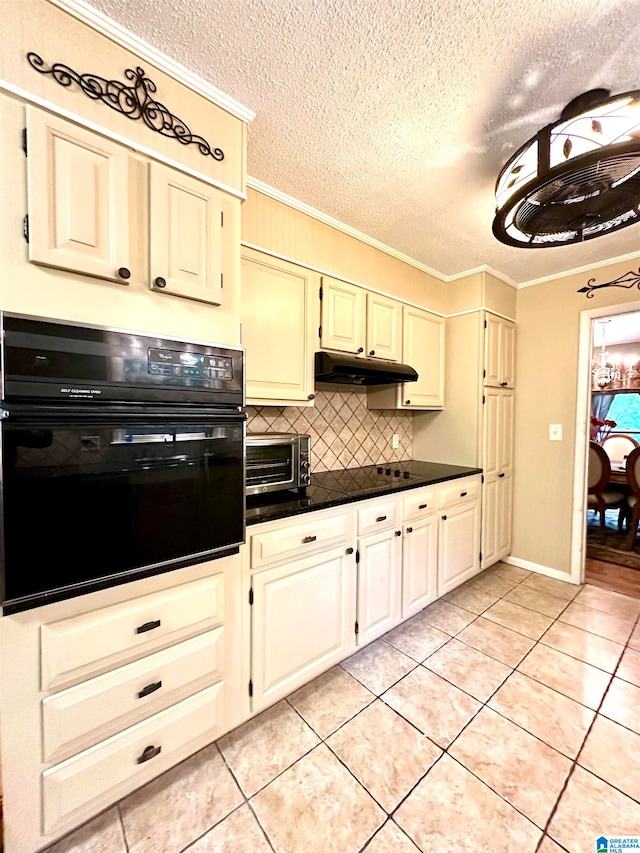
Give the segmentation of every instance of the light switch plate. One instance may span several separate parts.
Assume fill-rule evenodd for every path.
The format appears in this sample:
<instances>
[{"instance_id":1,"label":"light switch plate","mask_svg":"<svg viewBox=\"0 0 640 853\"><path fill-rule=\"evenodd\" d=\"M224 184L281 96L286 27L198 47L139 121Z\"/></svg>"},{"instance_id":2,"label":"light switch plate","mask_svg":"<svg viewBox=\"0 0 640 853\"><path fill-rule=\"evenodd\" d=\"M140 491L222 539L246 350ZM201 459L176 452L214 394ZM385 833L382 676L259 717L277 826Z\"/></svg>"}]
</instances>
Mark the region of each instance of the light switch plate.
<instances>
[{"instance_id":1,"label":"light switch plate","mask_svg":"<svg viewBox=\"0 0 640 853\"><path fill-rule=\"evenodd\" d=\"M549 440L554 441L562 441L562 424L549 424Z\"/></svg>"}]
</instances>

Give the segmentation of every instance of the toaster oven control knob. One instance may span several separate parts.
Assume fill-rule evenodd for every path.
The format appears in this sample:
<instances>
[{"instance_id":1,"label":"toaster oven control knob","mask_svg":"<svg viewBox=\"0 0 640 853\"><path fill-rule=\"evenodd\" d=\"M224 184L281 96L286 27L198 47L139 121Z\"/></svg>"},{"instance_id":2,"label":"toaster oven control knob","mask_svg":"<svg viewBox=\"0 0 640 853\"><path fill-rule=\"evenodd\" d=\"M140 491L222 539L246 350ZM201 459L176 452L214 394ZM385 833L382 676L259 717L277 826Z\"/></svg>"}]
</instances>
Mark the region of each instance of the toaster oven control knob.
<instances>
[{"instance_id":1,"label":"toaster oven control knob","mask_svg":"<svg viewBox=\"0 0 640 853\"><path fill-rule=\"evenodd\" d=\"M117 272L118 276L122 279L127 280L131 277L131 273L129 269L125 267L120 267Z\"/></svg>"},{"instance_id":2,"label":"toaster oven control knob","mask_svg":"<svg viewBox=\"0 0 640 853\"><path fill-rule=\"evenodd\" d=\"M399 478L401 473L400 470L396 469L394 472L394 476L397 478Z\"/></svg>"},{"instance_id":3,"label":"toaster oven control knob","mask_svg":"<svg viewBox=\"0 0 640 853\"><path fill-rule=\"evenodd\" d=\"M154 285L158 288L165 288L167 283L165 279L162 277L156 277L154 280Z\"/></svg>"},{"instance_id":4,"label":"toaster oven control knob","mask_svg":"<svg viewBox=\"0 0 640 853\"><path fill-rule=\"evenodd\" d=\"M309 461L304 460L304 461L301 462L301 467L304 469L308 469L309 467Z\"/></svg>"},{"instance_id":5,"label":"toaster oven control knob","mask_svg":"<svg viewBox=\"0 0 640 853\"><path fill-rule=\"evenodd\" d=\"M383 468L380 466L378 466L377 469L377 474L379 474L379 475L383 473Z\"/></svg>"}]
</instances>

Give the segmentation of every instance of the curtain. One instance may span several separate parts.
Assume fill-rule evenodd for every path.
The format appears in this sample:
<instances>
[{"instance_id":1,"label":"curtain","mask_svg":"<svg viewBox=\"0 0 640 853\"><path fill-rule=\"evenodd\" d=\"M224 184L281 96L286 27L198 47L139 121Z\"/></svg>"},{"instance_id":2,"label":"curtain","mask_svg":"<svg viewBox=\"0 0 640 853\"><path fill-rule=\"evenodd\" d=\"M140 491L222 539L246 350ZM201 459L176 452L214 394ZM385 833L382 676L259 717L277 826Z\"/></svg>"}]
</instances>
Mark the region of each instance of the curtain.
<instances>
[{"instance_id":1,"label":"curtain","mask_svg":"<svg viewBox=\"0 0 640 853\"><path fill-rule=\"evenodd\" d=\"M601 420L606 419L607 415L616 394L603 394L592 394L592 415Z\"/></svg>"}]
</instances>

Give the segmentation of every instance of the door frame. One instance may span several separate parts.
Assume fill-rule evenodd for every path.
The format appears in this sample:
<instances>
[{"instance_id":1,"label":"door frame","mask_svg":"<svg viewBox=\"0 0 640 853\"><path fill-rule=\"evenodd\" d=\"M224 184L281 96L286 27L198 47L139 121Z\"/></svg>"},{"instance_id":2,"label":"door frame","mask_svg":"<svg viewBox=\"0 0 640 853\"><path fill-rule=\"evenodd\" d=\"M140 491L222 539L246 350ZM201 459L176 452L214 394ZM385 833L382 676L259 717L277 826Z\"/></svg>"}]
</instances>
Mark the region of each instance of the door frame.
<instances>
[{"instance_id":1,"label":"door frame","mask_svg":"<svg viewBox=\"0 0 640 853\"><path fill-rule=\"evenodd\" d=\"M640 300L633 301L591 309L580 312L578 354L577 399L576 411L574 473L572 509L570 577L572 583L584 583L586 550L585 520L587 505L587 481L591 407L591 366L593 346L593 320L607 316L640 311Z\"/></svg>"}]
</instances>

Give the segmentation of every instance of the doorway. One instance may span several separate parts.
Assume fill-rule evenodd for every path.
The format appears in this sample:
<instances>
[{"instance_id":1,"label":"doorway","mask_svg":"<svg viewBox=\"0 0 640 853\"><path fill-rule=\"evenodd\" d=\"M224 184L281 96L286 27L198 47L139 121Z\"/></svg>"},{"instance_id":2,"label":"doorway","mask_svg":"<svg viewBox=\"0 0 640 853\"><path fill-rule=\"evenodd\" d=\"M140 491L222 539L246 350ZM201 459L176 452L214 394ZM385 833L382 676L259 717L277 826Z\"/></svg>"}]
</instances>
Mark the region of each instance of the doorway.
<instances>
[{"instance_id":1,"label":"doorway","mask_svg":"<svg viewBox=\"0 0 640 853\"><path fill-rule=\"evenodd\" d=\"M597 432L596 439L601 445L608 433L632 434L635 440L640 441L640 378L635 375L640 357L640 301L581 312L580 318L578 399L577 403L575 465L572 537L571 579L575 582L586 582L640 597L640 568L635 568L634 557L640 562L640 553L626 551L627 533L622 538L617 535L618 510L608 510L605 541L600 548L600 532L592 530L594 519L589 520L588 515L597 516L587 510L587 474L589 443L593 430ZM611 476L622 483L620 493L628 491L622 458L614 467L621 469ZM610 423L599 424L591 418ZM608 368L596 373L598 367ZM604 445L611 447L610 440Z\"/></svg>"}]
</instances>

